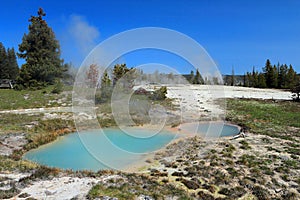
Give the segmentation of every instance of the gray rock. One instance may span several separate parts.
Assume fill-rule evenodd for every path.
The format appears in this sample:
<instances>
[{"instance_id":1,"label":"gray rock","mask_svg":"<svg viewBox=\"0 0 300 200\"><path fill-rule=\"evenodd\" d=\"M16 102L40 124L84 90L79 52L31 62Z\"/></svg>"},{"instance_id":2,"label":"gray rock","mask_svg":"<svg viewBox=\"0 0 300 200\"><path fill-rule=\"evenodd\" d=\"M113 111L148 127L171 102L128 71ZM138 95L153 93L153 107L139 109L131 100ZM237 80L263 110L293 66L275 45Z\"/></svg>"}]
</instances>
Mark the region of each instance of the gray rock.
<instances>
[{"instance_id":1,"label":"gray rock","mask_svg":"<svg viewBox=\"0 0 300 200\"><path fill-rule=\"evenodd\" d=\"M280 159L284 161L290 160L288 159L290 158L286 155L279 155Z\"/></svg>"},{"instance_id":2,"label":"gray rock","mask_svg":"<svg viewBox=\"0 0 300 200\"><path fill-rule=\"evenodd\" d=\"M56 193L57 192L52 192L48 190L45 191L46 196L50 196Z\"/></svg>"},{"instance_id":3,"label":"gray rock","mask_svg":"<svg viewBox=\"0 0 300 200\"><path fill-rule=\"evenodd\" d=\"M4 135L0 137L0 155L8 156L12 154L14 150L19 150L23 148L23 146L27 144L28 142L26 138L24 133L20 133L22 134L10 134Z\"/></svg>"},{"instance_id":4,"label":"gray rock","mask_svg":"<svg viewBox=\"0 0 300 200\"><path fill-rule=\"evenodd\" d=\"M1 144L0 145L0 155L4 156L8 156L12 154L13 152L14 151L10 148Z\"/></svg>"},{"instance_id":5,"label":"gray rock","mask_svg":"<svg viewBox=\"0 0 300 200\"><path fill-rule=\"evenodd\" d=\"M289 186L293 188L297 188L299 186L296 182L292 181L290 181L289 184Z\"/></svg>"},{"instance_id":6,"label":"gray rock","mask_svg":"<svg viewBox=\"0 0 300 200\"><path fill-rule=\"evenodd\" d=\"M141 200L155 200L149 196L145 195L141 195L136 199Z\"/></svg>"}]
</instances>

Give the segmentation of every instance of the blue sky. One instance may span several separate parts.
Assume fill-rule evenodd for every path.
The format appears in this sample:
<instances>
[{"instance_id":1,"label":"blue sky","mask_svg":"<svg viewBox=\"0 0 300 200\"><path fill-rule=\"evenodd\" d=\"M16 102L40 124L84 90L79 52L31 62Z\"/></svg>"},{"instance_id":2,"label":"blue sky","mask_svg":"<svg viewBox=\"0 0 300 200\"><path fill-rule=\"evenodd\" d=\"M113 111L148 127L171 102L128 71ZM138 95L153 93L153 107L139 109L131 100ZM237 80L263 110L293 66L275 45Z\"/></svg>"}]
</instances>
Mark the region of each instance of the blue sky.
<instances>
[{"instance_id":1,"label":"blue sky","mask_svg":"<svg viewBox=\"0 0 300 200\"><path fill-rule=\"evenodd\" d=\"M242 74L246 71L251 71L254 65L260 70L268 57L274 65L278 62L292 64L299 73L300 71L300 0L263 0L259 1L249 0L222 0L191 0L187 1L175 0L146 0L109 1L59 0L40 1L36 0L25 1L23 0L1 1L0 24L0 41L7 47L13 47L17 49L24 33L28 31L28 19L31 15L35 15L38 8L42 6L47 14L45 19L53 29L61 45L62 57L68 62L72 61L75 65L79 65L89 51L97 44L115 34L130 29L142 27L162 27L172 29L183 33L193 38L203 46L214 60L223 74L230 74L233 66L236 74ZM190 70L183 61L163 53L147 51L142 55L123 57L119 59L129 65L137 65L150 62L158 62L176 66L180 72L186 73ZM78 29L84 29L85 32L78 34Z\"/></svg>"}]
</instances>

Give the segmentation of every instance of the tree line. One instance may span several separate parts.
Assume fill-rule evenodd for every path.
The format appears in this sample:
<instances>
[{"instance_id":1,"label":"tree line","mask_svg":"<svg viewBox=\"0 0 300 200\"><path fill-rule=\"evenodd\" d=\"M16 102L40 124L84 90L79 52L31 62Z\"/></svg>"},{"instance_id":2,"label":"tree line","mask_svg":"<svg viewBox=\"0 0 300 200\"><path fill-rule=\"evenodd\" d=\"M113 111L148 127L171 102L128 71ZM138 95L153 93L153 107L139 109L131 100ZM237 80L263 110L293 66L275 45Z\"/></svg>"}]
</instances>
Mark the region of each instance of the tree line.
<instances>
[{"instance_id":1,"label":"tree line","mask_svg":"<svg viewBox=\"0 0 300 200\"><path fill-rule=\"evenodd\" d=\"M17 85L16 89L37 88L44 87L48 85L60 83L61 78L66 77L66 72L69 67L61 58L59 41L58 42L52 29L48 25L44 18L46 14L41 7L39 9L36 16L31 16L29 20L28 33L24 34L21 44L19 44L18 53L12 48L5 49L2 43L0 43L0 79L11 79L16 81ZM250 72L245 73L243 77L243 85L247 87L269 88L290 89L295 88L300 82L298 77L292 65L282 64L272 65L269 59L268 59L261 72L256 71L255 68ZM184 75L189 82L193 84L218 84L220 83L217 77L211 78L213 79L203 78L198 70L192 72L188 75ZM124 64L116 66L114 79L110 81L115 85L116 80L115 79L124 73L131 72ZM157 80L161 80L161 75L155 72L151 77L145 77L149 75L142 74L142 78ZM25 63L19 69L16 58L16 54L20 59L25 59ZM233 69L229 85L235 85L235 77ZM171 72L166 78L166 80L175 78ZM127 79L127 84L131 84Z\"/></svg>"},{"instance_id":2,"label":"tree line","mask_svg":"<svg viewBox=\"0 0 300 200\"><path fill-rule=\"evenodd\" d=\"M15 80L19 73L19 68L17 63L16 54L14 48L9 48L5 49L4 45L0 42L0 79L8 79Z\"/></svg>"},{"instance_id":3,"label":"tree line","mask_svg":"<svg viewBox=\"0 0 300 200\"><path fill-rule=\"evenodd\" d=\"M262 69L262 72L260 72L256 71L254 67L253 68L252 72L247 72L244 76L244 86L248 87L265 88L289 89L292 89L296 85L299 80L299 79L295 70L294 70L292 65L282 64L272 65L269 59L268 58L265 65Z\"/></svg>"}]
</instances>

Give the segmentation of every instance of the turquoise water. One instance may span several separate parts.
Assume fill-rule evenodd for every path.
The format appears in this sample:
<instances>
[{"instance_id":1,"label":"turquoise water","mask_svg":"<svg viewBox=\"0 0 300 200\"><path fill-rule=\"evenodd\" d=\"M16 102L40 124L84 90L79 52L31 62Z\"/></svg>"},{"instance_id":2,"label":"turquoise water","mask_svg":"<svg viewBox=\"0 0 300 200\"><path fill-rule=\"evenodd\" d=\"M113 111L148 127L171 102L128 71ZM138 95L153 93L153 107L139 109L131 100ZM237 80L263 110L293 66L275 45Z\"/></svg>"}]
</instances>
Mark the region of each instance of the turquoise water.
<instances>
[{"instance_id":1,"label":"turquoise water","mask_svg":"<svg viewBox=\"0 0 300 200\"><path fill-rule=\"evenodd\" d=\"M103 132L99 131L87 131L79 134L73 133L61 137L56 141L38 148L25 153L24 158L44 165L65 169L82 170L91 170L96 171L100 169L123 169L127 167L131 164L140 160L145 153L152 152L163 147L176 137L176 134L167 131L163 131L158 134L150 130L146 130L135 128L129 130L135 134L139 133L142 138L133 137L118 129L104 129ZM154 135L155 136L149 137L146 136Z\"/></svg>"},{"instance_id":2,"label":"turquoise water","mask_svg":"<svg viewBox=\"0 0 300 200\"><path fill-rule=\"evenodd\" d=\"M237 135L239 132L239 127L234 125L226 124L223 122L201 122L199 123L190 123L181 125L181 129L190 133L196 134L201 136L204 137L212 138L219 137L225 137Z\"/></svg>"},{"instance_id":3,"label":"turquoise water","mask_svg":"<svg viewBox=\"0 0 300 200\"><path fill-rule=\"evenodd\" d=\"M131 135L129 135L119 129L105 129L103 131L86 131L79 134L75 133L69 134L61 137L56 141L25 153L24 158L44 165L65 169L80 170L91 170L96 171L102 169L116 169L121 170L142 159L146 153L152 152L160 149L172 141L176 137L176 134L166 131L155 134L155 130L147 130L139 128L130 128L126 131ZM236 126L227 125L223 126L223 123L198 123L194 124L185 124L181 126L181 129L203 136L215 137L224 136L229 136L237 134L239 130Z\"/></svg>"}]
</instances>

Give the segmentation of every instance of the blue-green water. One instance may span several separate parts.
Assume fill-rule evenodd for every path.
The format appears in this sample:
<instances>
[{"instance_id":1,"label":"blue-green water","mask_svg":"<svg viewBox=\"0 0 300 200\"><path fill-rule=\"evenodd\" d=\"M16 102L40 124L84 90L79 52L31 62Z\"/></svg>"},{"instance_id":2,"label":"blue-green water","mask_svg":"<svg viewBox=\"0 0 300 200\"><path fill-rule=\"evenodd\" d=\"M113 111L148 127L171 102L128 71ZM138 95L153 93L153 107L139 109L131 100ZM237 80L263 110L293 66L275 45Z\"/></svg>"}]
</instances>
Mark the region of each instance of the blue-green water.
<instances>
[{"instance_id":1,"label":"blue-green water","mask_svg":"<svg viewBox=\"0 0 300 200\"><path fill-rule=\"evenodd\" d=\"M44 165L65 169L82 170L91 170L96 171L102 169L116 169L121 170L138 161L147 153L155 151L165 146L177 137L176 134L166 131L155 134L155 130L147 130L139 128L131 128L126 130L131 134L129 135L118 129L104 129L101 131L86 131L79 134L75 133L69 134L61 137L56 141L27 152L24 156L25 159L31 160ZM222 123L197 123L195 124L186 124L181 126L182 129L203 136L214 137L225 136L229 136L237 134L239 130L237 126L225 125Z\"/></svg>"},{"instance_id":2,"label":"blue-green water","mask_svg":"<svg viewBox=\"0 0 300 200\"><path fill-rule=\"evenodd\" d=\"M137 128L128 129L135 134L140 134L141 138L133 137L118 129L105 129L103 131L87 131L79 134L75 133L70 134L61 137L56 141L27 152L24 156L25 159L31 160L44 165L65 169L82 170L92 170L96 171L100 169L107 169L111 168L116 169L123 169L127 167L131 164L140 160L145 153L156 151L166 145L176 137L176 134L167 131L163 131L158 134L150 130L139 129ZM155 136L149 137L146 136L154 135Z\"/></svg>"},{"instance_id":3,"label":"blue-green water","mask_svg":"<svg viewBox=\"0 0 300 200\"><path fill-rule=\"evenodd\" d=\"M190 133L196 134L201 136L204 137L210 138L223 137L233 136L238 134L239 132L239 127L234 125L226 124L224 122L220 121L221 122L207 122L193 123L189 123L181 125L181 129Z\"/></svg>"}]
</instances>

